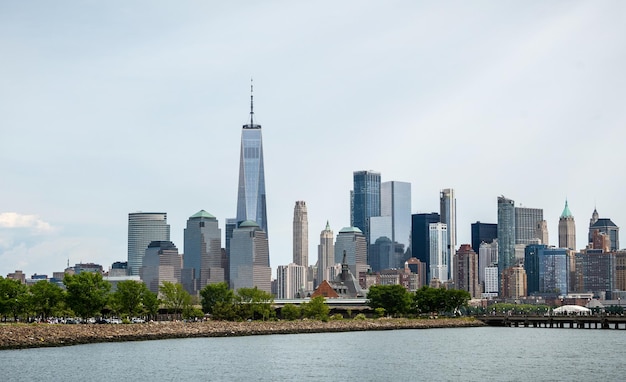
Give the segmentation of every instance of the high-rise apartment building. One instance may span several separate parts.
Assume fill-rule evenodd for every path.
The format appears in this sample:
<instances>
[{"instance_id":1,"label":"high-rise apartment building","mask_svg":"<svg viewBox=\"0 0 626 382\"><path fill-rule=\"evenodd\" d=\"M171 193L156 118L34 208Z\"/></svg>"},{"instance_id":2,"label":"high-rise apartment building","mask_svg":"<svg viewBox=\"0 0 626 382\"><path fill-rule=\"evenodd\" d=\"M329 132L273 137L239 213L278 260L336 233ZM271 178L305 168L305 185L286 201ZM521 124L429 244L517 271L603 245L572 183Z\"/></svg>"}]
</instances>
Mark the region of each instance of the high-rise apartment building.
<instances>
[{"instance_id":1,"label":"high-rise apartment building","mask_svg":"<svg viewBox=\"0 0 626 382\"><path fill-rule=\"evenodd\" d=\"M167 223L167 214L163 212L138 212L136 213L129 213L128 218L128 274L134 276L138 275L143 264L142 259L149 244L153 241L170 241L170 227Z\"/></svg>"},{"instance_id":2,"label":"high-rise apartment building","mask_svg":"<svg viewBox=\"0 0 626 382\"><path fill-rule=\"evenodd\" d=\"M367 258L367 241L361 230L356 227L344 227L339 232L336 238L334 250L335 256L335 263L344 263L344 254L345 256L345 261L348 266L350 271L353 275L359 275L359 272L367 271L368 267Z\"/></svg>"},{"instance_id":3,"label":"high-rise apartment building","mask_svg":"<svg viewBox=\"0 0 626 382\"><path fill-rule=\"evenodd\" d=\"M501 276L504 270L515 265L515 250L516 238L515 240L516 229L515 208L513 200L501 196L497 198L497 211L498 221L497 226L498 248L498 269Z\"/></svg>"},{"instance_id":4,"label":"high-rise apartment building","mask_svg":"<svg viewBox=\"0 0 626 382\"><path fill-rule=\"evenodd\" d=\"M225 281L225 270L222 266L221 235L221 230L217 219L204 209L189 217L184 233L183 285L185 285L187 290L194 293L202 289L206 285Z\"/></svg>"},{"instance_id":5,"label":"high-rise apartment building","mask_svg":"<svg viewBox=\"0 0 626 382\"><path fill-rule=\"evenodd\" d=\"M527 245L536 243L535 239L540 239L537 234L537 228L543 219L543 209L520 207L515 207L515 243ZM549 243L542 243L547 245Z\"/></svg>"},{"instance_id":6,"label":"high-rise apartment building","mask_svg":"<svg viewBox=\"0 0 626 382\"><path fill-rule=\"evenodd\" d=\"M559 243L558 241L559 248L566 248L574 250L576 249L576 234L575 223L574 218L568 206L568 202L566 199L564 209L559 219L558 229L559 239Z\"/></svg>"},{"instance_id":7,"label":"high-rise apartment building","mask_svg":"<svg viewBox=\"0 0 626 382\"><path fill-rule=\"evenodd\" d=\"M479 221L471 224L471 241L473 250L478 253L480 248L481 243L492 243L494 239L497 239L497 224L491 223L482 223Z\"/></svg>"},{"instance_id":8,"label":"high-rise apartment building","mask_svg":"<svg viewBox=\"0 0 626 382\"><path fill-rule=\"evenodd\" d=\"M255 221L263 232L267 235L268 231L266 204L266 197L262 138L261 125L254 123L253 96L251 93L250 123L243 126L241 140L238 194L237 205L237 224L248 220Z\"/></svg>"},{"instance_id":9,"label":"high-rise apartment building","mask_svg":"<svg viewBox=\"0 0 626 382\"><path fill-rule=\"evenodd\" d=\"M479 281L482 286L485 282L485 269L488 267L495 267L497 270L498 258L498 242L496 238L490 243L482 242L480 245L478 254L479 274ZM498 279L496 274L496 283ZM496 290L497 293L497 287Z\"/></svg>"},{"instance_id":10,"label":"high-rise apartment building","mask_svg":"<svg viewBox=\"0 0 626 382\"><path fill-rule=\"evenodd\" d=\"M432 213L428 213L412 214L411 241L411 249L413 257L417 258L425 267L427 274L423 285L428 285L432 276L430 273L430 224L440 222L440 215L434 212Z\"/></svg>"},{"instance_id":11,"label":"high-rise apartment building","mask_svg":"<svg viewBox=\"0 0 626 382\"><path fill-rule=\"evenodd\" d=\"M308 254L308 217L306 203L303 201L296 201L294 209L293 226L293 263L306 267L309 265Z\"/></svg>"},{"instance_id":12,"label":"high-rise apartment building","mask_svg":"<svg viewBox=\"0 0 626 382\"><path fill-rule=\"evenodd\" d=\"M501 282L502 287L500 293L500 297L516 299L518 298L527 296L527 277L524 268L520 266L507 267L502 273Z\"/></svg>"},{"instance_id":13,"label":"high-rise apartment building","mask_svg":"<svg viewBox=\"0 0 626 382\"><path fill-rule=\"evenodd\" d=\"M277 271L277 277L276 281L277 285L277 297L281 299L286 299L303 298L306 290L306 275L307 267L293 263L290 264L278 266Z\"/></svg>"},{"instance_id":14,"label":"high-rise apartment building","mask_svg":"<svg viewBox=\"0 0 626 382\"><path fill-rule=\"evenodd\" d=\"M454 189L448 188L440 191L440 221L447 225L448 245L448 257L447 262L449 267L448 272L448 279L453 279L454 275L454 262L451 260L456 251L457 234L456 231L456 201Z\"/></svg>"},{"instance_id":15,"label":"high-rise apartment building","mask_svg":"<svg viewBox=\"0 0 626 382\"><path fill-rule=\"evenodd\" d=\"M472 298L481 298L481 290L479 278L478 255L473 250L469 244L462 244L456 252L454 259L455 263L455 274L454 278L455 288L469 292Z\"/></svg>"},{"instance_id":16,"label":"high-rise apartment building","mask_svg":"<svg viewBox=\"0 0 626 382\"><path fill-rule=\"evenodd\" d=\"M261 229L257 223L251 220L247 220L239 224L238 228L234 229L231 244L229 263L230 269L230 288L236 290L242 288L249 288L258 287L258 289L271 293L271 270L269 260L269 252L267 236Z\"/></svg>"},{"instance_id":17,"label":"high-rise apartment building","mask_svg":"<svg viewBox=\"0 0 626 382\"><path fill-rule=\"evenodd\" d=\"M449 274L449 266L448 261L449 257L448 253L449 247L447 242L448 238L446 224L438 222L429 224L430 257L429 261L430 273L430 279L436 279L443 283L449 280L448 276Z\"/></svg>"},{"instance_id":18,"label":"high-rise apartment building","mask_svg":"<svg viewBox=\"0 0 626 382\"><path fill-rule=\"evenodd\" d=\"M353 187L351 204L352 206L352 215L351 219L353 227L360 229L367 239L367 243L370 244L370 218L374 216L381 216L381 203L380 196L381 178L380 173L371 171L355 171L353 174Z\"/></svg>"},{"instance_id":19,"label":"high-rise apartment building","mask_svg":"<svg viewBox=\"0 0 626 382\"><path fill-rule=\"evenodd\" d=\"M318 253L317 272L316 287L320 285L325 280L332 280L333 278L329 273L329 269L335 264L334 241L334 234L329 225L328 220L326 226L320 234L320 243L318 246Z\"/></svg>"},{"instance_id":20,"label":"high-rise apartment building","mask_svg":"<svg viewBox=\"0 0 626 382\"><path fill-rule=\"evenodd\" d=\"M617 263L617 257L615 252L605 252L601 250L585 250L580 253L575 253L575 266L574 279L572 291L585 293L591 292L597 295L602 295L606 292L618 289L616 283Z\"/></svg>"}]
</instances>

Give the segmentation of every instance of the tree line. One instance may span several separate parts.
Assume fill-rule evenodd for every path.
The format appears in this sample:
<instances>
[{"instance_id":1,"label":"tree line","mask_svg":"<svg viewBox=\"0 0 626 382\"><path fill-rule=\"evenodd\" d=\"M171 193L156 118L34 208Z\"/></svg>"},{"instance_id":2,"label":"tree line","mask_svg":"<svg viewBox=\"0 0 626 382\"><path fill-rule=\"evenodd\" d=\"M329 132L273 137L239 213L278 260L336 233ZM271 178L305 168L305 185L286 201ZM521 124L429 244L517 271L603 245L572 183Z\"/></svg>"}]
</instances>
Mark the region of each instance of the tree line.
<instances>
[{"instance_id":1,"label":"tree line","mask_svg":"<svg viewBox=\"0 0 626 382\"><path fill-rule=\"evenodd\" d=\"M428 286L424 286L413 293L408 291L402 285L375 285L370 287L367 297L369 306L374 310L377 316L381 317L386 315L394 317L413 316L427 314L438 314L459 315L462 309L466 308L471 297L468 291L456 289L434 288Z\"/></svg>"}]
</instances>

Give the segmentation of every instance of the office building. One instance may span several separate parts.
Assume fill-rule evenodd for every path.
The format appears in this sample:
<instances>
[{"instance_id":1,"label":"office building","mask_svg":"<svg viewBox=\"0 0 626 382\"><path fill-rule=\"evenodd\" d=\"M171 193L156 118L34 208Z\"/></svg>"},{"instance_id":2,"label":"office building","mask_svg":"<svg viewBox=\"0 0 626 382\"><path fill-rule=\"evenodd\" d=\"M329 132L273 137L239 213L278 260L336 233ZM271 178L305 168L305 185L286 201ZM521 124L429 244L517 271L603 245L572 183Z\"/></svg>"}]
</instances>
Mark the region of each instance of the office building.
<instances>
[{"instance_id":1,"label":"office building","mask_svg":"<svg viewBox=\"0 0 626 382\"><path fill-rule=\"evenodd\" d=\"M478 255L479 275L479 283L484 286L485 278L485 269L488 267L497 267L498 261L498 242L496 238L490 243L481 242ZM495 280L498 280L497 274Z\"/></svg>"},{"instance_id":2,"label":"office building","mask_svg":"<svg viewBox=\"0 0 626 382\"><path fill-rule=\"evenodd\" d=\"M176 246L170 241L153 241L147 246L140 271L140 278L146 285L151 292L155 293L159 293L159 288L164 282L177 283L181 283L181 271L183 263L182 255L178 253Z\"/></svg>"},{"instance_id":3,"label":"office building","mask_svg":"<svg viewBox=\"0 0 626 382\"><path fill-rule=\"evenodd\" d=\"M449 272L448 269L449 265L447 262L449 258L448 251L449 247L447 242L448 238L446 224L442 223L429 223L430 254L429 263L431 280L435 279L443 283L449 280L448 276Z\"/></svg>"},{"instance_id":4,"label":"office building","mask_svg":"<svg viewBox=\"0 0 626 382\"><path fill-rule=\"evenodd\" d=\"M447 261L449 269L448 279L453 279L454 275L454 262L451 260L456 251L457 234L456 231L456 201L454 189L448 188L440 191L440 222L446 224L447 228L448 242L448 250L447 252L449 257Z\"/></svg>"},{"instance_id":5,"label":"office building","mask_svg":"<svg viewBox=\"0 0 626 382\"><path fill-rule=\"evenodd\" d=\"M258 287L258 289L271 293L271 270L269 260L269 253L268 242L266 233L262 230L256 222L249 220L240 223L238 228L234 229L231 244L229 263L230 269L230 285L231 289L236 290L242 288L249 288Z\"/></svg>"},{"instance_id":6,"label":"office building","mask_svg":"<svg viewBox=\"0 0 626 382\"><path fill-rule=\"evenodd\" d=\"M535 239L539 238L537 232L537 228L543 219L543 209L520 207L515 207L515 243L527 245L536 243ZM547 236L547 232L546 230L545 236ZM549 243L542 243L545 244Z\"/></svg>"},{"instance_id":7,"label":"office building","mask_svg":"<svg viewBox=\"0 0 626 382\"><path fill-rule=\"evenodd\" d=\"M308 217L306 203L303 201L296 201L294 209L293 226L293 263L306 267L309 265L308 254Z\"/></svg>"},{"instance_id":8,"label":"office building","mask_svg":"<svg viewBox=\"0 0 626 382\"><path fill-rule=\"evenodd\" d=\"M619 250L619 227L608 218L599 218L596 209L592 216L591 223L589 229L589 242L591 243L593 240L593 232L597 230L598 232L606 234L609 238L610 242L610 250L615 251Z\"/></svg>"},{"instance_id":9,"label":"office building","mask_svg":"<svg viewBox=\"0 0 626 382\"><path fill-rule=\"evenodd\" d=\"M307 281L306 275L307 267L293 263L290 264L278 266L277 271L277 277L276 281L277 287L277 297L280 299L289 299L302 298L306 297L306 279Z\"/></svg>"},{"instance_id":10,"label":"office building","mask_svg":"<svg viewBox=\"0 0 626 382\"><path fill-rule=\"evenodd\" d=\"M255 221L263 232L268 235L265 182L262 137L261 125L254 123L253 95L251 93L250 120L249 124L243 125L241 139L239 177L237 207L237 223L250 220Z\"/></svg>"},{"instance_id":11,"label":"office building","mask_svg":"<svg viewBox=\"0 0 626 382\"><path fill-rule=\"evenodd\" d=\"M525 247L524 269L525 269L527 277L527 291L528 295L536 294L540 292L540 284L539 280L540 276L540 265L539 252L545 250L548 246L544 244L532 244Z\"/></svg>"},{"instance_id":12,"label":"office building","mask_svg":"<svg viewBox=\"0 0 626 382\"><path fill-rule=\"evenodd\" d=\"M478 253L480 248L481 243L492 243L494 239L497 239L497 224L493 223L482 223L479 221L471 224L471 241L473 250Z\"/></svg>"},{"instance_id":13,"label":"office building","mask_svg":"<svg viewBox=\"0 0 626 382\"><path fill-rule=\"evenodd\" d=\"M548 234L547 221L545 220L541 220L537 222L535 230L535 238L539 243L549 245L549 238Z\"/></svg>"},{"instance_id":14,"label":"office building","mask_svg":"<svg viewBox=\"0 0 626 382\"><path fill-rule=\"evenodd\" d=\"M359 275L359 273L367 271L369 267L367 261L367 242L365 236L359 228L355 227L344 227L339 232L336 238L334 249L335 257L335 263L346 263L348 266L352 275Z\"/></svg>"},{"instance_id":15,"label":"office building","mask_svg":"<svg viewBox=\"0 0 626 382\"><path fill-rule=\"evenodd\" d=\"M390 233L389 240L400 245L406 253L410 246L411 228L411 184L407 182L393 181L390 181L381 183L381 209L380 213L381 217L390 217ZM378 238L374 235L371 239L374 241Z\"/></svg>"},{"instance_id":16,"label":"office building","mask_svg":"<svg viewBox=\"0 0 626 382\"><path fill-rule=\"evenodd\" d=\"M520 266L512 266L504 269L502 273L501 280L502 287L500 297L514 299L527 296L527 277L524 268Z\"/></svg>"},{"instance_id":17,"label":"office building","mask_svg":"<svg viewBox=\"0 0 626 382\"><path fill-rule=\"evenodd\" d=\"M352 210L352 217L351 215L352 226L360 229L367 239L367 243L370 244L370 231L369 226L371 217L381 215L381 203L380 196L381 178L380 173L371 171L355 171L353 174L353 187L351 200Z\"/></svg>"},{"instance_id":18,"label":"office building","mask_svg":"<svg viewBox=\"0 0 626 382\"><path fill-rule=\"evenodd\" d=\"M498 275L498 270L497 266L489 266L484 268L484 280L482 284L483 290L481 297L486 298L493 298L498 296L499 292L500 281Z\"/></svg>"},{"instance_id":19,"label":"office building","mask_svg":"<svg viewBox=\"0 0 626 382\"><path fill-rule=\"evenodd\" d=\"M138 275L143 264L142 259L149 244L153 241L170 241L170 227L167 223L167 214L163 212L139 212L135 213L129 213L128 218L128 275Z\"/></svg>"},{"instance_id":20,"label":"office building","mask_svg":"<svg viewBox=\"0 0 626 382\"><path fill-rule=\"evenodd\" d=\"M603 295L607 292L616 290L616 284L617 262L616 252L605 252L601 250L595 250L585 250L574 254L575 260L575 277L572 290L576 292L587 293L591 292L595 295Z\"/></svg>"},{"instance_id":21,"label":"office building","mask_svg":"<svg viewBox=\"0 0 626 382\"><path fill-rule=\"evenodd\" d=\"M527 294L533 294L552 295L556 296L561 295L566 295L569 290L569 258L567 254L567 250L563 248L548 247L542 244L539 245L535 244L526 246L525 255L524 267L527 277Z\"/></svg>"},{"instance_id":22,"label":"office building","mask_svg":"<svg viewBox=\"0 0 626 382\"><path fill-rule=\"evenodd\" d=\"M335 265L334 240L334 234L329 225L328 220L326 226L320 234L320 243L318 246L318 251L317 272L316 287L320 285L323 280L332 280L335 275L329 275L330 269Z\"/></svg>"},{"instance_id":23,"label":"office building","mask_svg":"<svg viewBox=\"0 0 626 382\"><path fill-rule=\"evenodd\" d=\"M194 294L209 284L217 283L225 281L225 270L222 265L221 236L221 230L217 219L205 210L201 210L187 219L187 225L184 231L184 241L183 284L188 292Z\"/></svg>"},{"instance_id":24,"label":"office building","mask_svg":"<svg viewBox=\"0 0 626 382\"><path fill-rule=\"evenodd\" d=\"M412 214L411 239L411 250L412 256L418 259L424 266L427 273L423 284L428 285L432 277L430 274L430 224L440 222L440 215L434 212L431 213Z\"/></svg>"},{"instance_id":25,"label":"office building","mask_svg":"<svg viewBox=\"0 0 626 382\"><path fill-rule=\"evenodd\" d=\"M559 220L558 228L559 240L558 244L559 248L567 248L572 250L576 250L576 234L575 223L574 218L568 206L568 200L565 201L565 206Z\"/></svg>"}]
</instances>

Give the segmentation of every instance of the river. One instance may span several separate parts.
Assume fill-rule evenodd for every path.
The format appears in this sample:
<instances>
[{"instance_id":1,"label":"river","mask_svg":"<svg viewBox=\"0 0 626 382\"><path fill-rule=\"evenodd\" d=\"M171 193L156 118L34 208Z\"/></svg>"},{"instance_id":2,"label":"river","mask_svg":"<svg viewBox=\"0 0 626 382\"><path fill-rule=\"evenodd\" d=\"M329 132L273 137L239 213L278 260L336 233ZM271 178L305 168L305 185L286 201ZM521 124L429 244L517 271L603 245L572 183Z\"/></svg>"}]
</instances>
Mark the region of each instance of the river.
<instances>
[{"instance_id":1,"label":"river","mask_svg":"<svg viewBox=\"0 0 626 382\"><path fill-rule=\"evenodd\" d=\"M66 347L0 351L0 380L7 381L47 380L52 381L148 380L163 381L396 381L500 381L581 380L623 381L626 369L623 365L626 330L522 328L478 327L474 328L404 330L334 333L275 335L222 338L198 338L82 345Z\"/></svg>"}]
</instances>

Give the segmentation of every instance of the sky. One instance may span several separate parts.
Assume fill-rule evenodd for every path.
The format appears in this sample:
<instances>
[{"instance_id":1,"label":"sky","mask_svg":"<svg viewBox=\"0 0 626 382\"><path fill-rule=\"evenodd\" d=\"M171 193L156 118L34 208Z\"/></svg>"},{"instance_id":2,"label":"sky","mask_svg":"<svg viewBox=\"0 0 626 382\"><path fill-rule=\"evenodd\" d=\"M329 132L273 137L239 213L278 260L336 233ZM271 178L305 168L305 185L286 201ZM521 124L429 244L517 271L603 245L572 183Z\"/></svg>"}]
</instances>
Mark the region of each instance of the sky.
<instances>
[{"instance_id":1,"label":"sky","mask_svg":"<svg viewBox=\"0 0 626 382\"><path fill-rule=\"evenodd\" d=\"M249 120L250 78L254 79L255 123L262 124L266 181L270 261L273 268L292 262L292 225L295 200L305 200L309 219L309 263L315 264L320 233L328 221L335 234L350 224L349 198L354 170L380 171L382 181L403 181L412 183L412 213L439 211L439 190L454 187L457 196L458 244L469 243L471 222L497 223L497 196L504 195L524 207L543 208L552 245L558 244L557 223L566 199L576 220L578 248L585 247L588 222L594 209L620 226L626 225L626 204L623 199L626 126L626 1L239 1L0 1L0 276L21 269L27 274L51 274L79 262L96 262L108 269L113 262L127 260L127 221L129 212L167 212L173 241L183 253L183 231L188 217L203 209L217 217L223 232L225 219L235 217L241 128Z\"/></svg>"}]
</instances>

